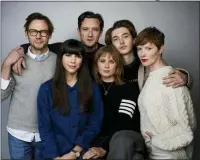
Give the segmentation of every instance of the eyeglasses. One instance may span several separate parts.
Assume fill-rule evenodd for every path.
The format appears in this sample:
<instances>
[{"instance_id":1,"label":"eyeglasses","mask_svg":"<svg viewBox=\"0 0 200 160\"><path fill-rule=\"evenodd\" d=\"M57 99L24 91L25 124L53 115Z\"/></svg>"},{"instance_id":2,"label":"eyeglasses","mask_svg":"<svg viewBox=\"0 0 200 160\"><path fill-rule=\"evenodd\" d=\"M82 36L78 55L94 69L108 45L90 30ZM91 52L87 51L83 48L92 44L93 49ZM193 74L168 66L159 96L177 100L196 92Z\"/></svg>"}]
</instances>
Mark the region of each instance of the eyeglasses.
<instances>
[{"instance_id":1,"label":"eyeglasses","mask_svg":"<svg viewBox=\"0 0 200 160\"><path fill-rule=\"evenodd\" d=\"M40 36L45 37L49 34L49 31L47 30L40 30L40 31L33 29L32 29L28 30L28 31L31 36L37 36L38 33L40 33Z\"/></svg>"}]
</instances>

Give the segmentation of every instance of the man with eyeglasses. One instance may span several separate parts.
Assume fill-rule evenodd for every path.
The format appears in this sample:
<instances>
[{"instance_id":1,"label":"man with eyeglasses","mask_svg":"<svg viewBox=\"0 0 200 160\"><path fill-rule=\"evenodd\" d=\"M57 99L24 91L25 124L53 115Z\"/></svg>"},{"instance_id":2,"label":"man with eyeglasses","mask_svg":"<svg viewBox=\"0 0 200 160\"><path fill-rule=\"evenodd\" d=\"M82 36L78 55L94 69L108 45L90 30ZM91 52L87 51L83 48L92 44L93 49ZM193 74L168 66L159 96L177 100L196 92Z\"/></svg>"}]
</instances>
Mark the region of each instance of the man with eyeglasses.
<instances>
[{"instance_id":1,"label":"man with eyeglasses","mask_svg":"<svg viewBox=\"0 0 200 160\"><path fill-rule=\"evenodd\" d=\"M77 32L80 38L80 40L84 46L86 53L86 62L88 63L88 67L91 74L92 71L92 68L94 56L98 49L105 45L99 43L99 40L102 34L104 26L104 22L103 18L99 13L95 13L90 11L86 11L79 15L78 20L78 25ZM25 68L25 63L23 58L20 58L13 66L12 68L14 72L20 75L22 75L22 70L21 63L24 68ZM49 44L48 46L50 51L54 52L55 53L59 53L60 49L61 42L56 42L58 43ZM23 47L25 54L29 45L30 44L23 44L21 46Z\"/></svg>"},{"instance_id":2,"label":"man with eyeglasses","mask_svg":"<svg viewBox=\"0 0 200 160\"><path fill-rule=\"evenodd\" d=\"M12 94L9 113L7 129L8 133L8 138L10 157L12 159L21 159L25 160L32 159L42 159L40 137L38 132L37 117L37 93L40 85L52 77L55 69L56 55L48 49L48 42L52 35L54 28L52 23L49 18L45 16L40 13L32 13L26 18L26 22L24 25L25 30L25 34L30 44L26 55L23 54L23 50L19 47L12 50L9 54L4 61L2 65L1 86L1 99L5 99L11 94ZM17 62L23 56L25 61L28 67L23 73L23 77L13 73L11 69L13 64Z\"/></svg>"}]
</instances>

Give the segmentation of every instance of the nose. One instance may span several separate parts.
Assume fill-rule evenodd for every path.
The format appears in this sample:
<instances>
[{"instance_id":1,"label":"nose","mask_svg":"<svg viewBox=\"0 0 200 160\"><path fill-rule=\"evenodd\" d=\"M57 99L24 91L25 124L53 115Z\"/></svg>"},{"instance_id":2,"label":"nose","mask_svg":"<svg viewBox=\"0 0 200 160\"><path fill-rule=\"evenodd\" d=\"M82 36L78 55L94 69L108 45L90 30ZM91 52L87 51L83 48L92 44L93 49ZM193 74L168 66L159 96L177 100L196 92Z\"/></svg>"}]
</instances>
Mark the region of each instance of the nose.
<instances>
[{"instance_id":1,"label":"nose","mask_svg":"<svg viewBox=\"0 0 200 160\"><path fill-rule=\"evenodd\" d=\"M142 48L139 52L140 57L144 57L145 56L145 52Z\"/></svg>"},{"instance_id":2,"label":"nose","mask_svg":"<svg viewBox=\"0 0 200 160\"><path fill-rule=\"evenodd\" d=\"M41 33L39 32L37 32L36 38L41 38Z\"/></svg>"},{"instance_id":3,"label":"nose","mask_svg":"<svg viewBox=\"0 0 200 160\"><path fill-rule=\"evenodd\" d=\"M105 68L109 68L109 62L105 62Z\"/></svg>"},{"instance_id":4,"label":"nose","mask_svg":"<svg viewBox=\"0 0 200 160\"><path fill-rule=\"evenodd\" d=\"M89 30L89 36L92 37L93 35L93 34L92 30Z\"/></svg>"},{"instance_id":5,"label":"nose","mask_svg":"<svg viewBox=\"0 0 200 160\"><path fill-rule=\"evenodd\" d=\"M124 42L123 38L120 38L119 40L120 44L123 44Z\"/></svg>"},{"instance_id":6,"label":"nose","mask_svg":"<svg viewBox=\"0 0 200 160\"><path fill-rule=\"evenodd\" d=\"M75 63L76 62L76 58L75 55L72 55L70 61L71 63Z\"/></svg>"}]
</instances>

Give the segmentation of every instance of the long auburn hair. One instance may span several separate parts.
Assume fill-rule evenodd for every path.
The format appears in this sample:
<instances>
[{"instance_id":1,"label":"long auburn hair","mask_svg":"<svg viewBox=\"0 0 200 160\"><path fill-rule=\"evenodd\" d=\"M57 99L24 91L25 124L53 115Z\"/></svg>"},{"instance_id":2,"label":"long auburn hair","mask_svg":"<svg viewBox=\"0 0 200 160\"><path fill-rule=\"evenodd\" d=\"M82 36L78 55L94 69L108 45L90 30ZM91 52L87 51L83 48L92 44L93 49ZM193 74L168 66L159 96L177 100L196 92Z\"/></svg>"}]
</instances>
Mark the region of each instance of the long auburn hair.
<instances>
[{"instance_id":1,"label":"long auburn hair","mask_svg":"<svg viewBox=\"0 0 200 160\"><path fill-rule=\"evenodd\" d=\"M85 62L84 63L84 58L85 52L84 47L80 41L73 39L69 39L62 43L60 50L60 52L57 56L56 66L55 73L53 77L52 88L53 100L53 104L54 108L59 110L62 114L66 115L65 114L69 113L70 107L70 105L68 99L69 94L68 96L66 85L66 74L65 69L63 66L62 58L66 53L70 54L81 55L82 57L82 62L81 66L78 70L77 75L78 97L78 103L80 106L80 110L82 113L85 112L90 112L92 109L92 80L89 73L88 68Z\"/></svg>"},{"instance_id":2,"label":"long auburn hair","mask_svg":"<svg viewBox=\"0 0 200 160\"><path fill-rule=\"evenodd\" d=\"M99 84L101 84L102 83L101 76L98 71L98 61L101 56L105 56L107 54L111 55L116 64L116 70L114 74L114 80L117 85L125 84L124 83L122 79L124 71L123 67L124 65L123 66L123 61L121 56L113 45L106 45L108 46L104 46L99 49L95 55L93 65L93 74L95 81Z\"/></svg>"}]
</instances>

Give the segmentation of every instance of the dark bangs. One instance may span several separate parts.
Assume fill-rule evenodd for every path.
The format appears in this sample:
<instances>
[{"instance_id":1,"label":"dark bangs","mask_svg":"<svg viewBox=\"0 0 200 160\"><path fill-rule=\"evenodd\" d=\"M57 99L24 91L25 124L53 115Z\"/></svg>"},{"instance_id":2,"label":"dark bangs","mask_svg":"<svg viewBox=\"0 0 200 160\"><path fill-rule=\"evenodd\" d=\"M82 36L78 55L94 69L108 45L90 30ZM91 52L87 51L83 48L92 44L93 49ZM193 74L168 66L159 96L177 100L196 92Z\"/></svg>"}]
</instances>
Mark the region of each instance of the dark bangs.
<instances>
[{"instance_id":1,"label":"dark bangs","mask_svg":"<svg viewBox=\"0 0 200 160\"><path fill-rule=\"evenodd\" d=\"M72 54L84 56L85 54L85 52L83 44L79 41L77 43L77 40L73 39L69 39L71 40L68 40L62 43L61 48L61 56L62 56L67 53L70 54Z\"/></svg>"}]
</instances>

